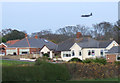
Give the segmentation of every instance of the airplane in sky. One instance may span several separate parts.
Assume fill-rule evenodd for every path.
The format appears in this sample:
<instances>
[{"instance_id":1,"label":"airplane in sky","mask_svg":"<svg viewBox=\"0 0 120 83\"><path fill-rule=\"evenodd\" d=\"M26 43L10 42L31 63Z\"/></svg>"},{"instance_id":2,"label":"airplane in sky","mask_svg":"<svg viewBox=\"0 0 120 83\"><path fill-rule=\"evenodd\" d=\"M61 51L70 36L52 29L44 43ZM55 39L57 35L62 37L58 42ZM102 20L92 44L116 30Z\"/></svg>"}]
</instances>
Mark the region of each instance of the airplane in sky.
<instances>
[{"instance_id":1,"label":"airplane in sky","mask_svg":"<svg viewBox=\"0 0 120 83\"><path fill-rule=\"evenodd\" d=\"M81 15L81 17L88 17L92 16L92 13L88 15Z\"/></svg>"}]
</instances>

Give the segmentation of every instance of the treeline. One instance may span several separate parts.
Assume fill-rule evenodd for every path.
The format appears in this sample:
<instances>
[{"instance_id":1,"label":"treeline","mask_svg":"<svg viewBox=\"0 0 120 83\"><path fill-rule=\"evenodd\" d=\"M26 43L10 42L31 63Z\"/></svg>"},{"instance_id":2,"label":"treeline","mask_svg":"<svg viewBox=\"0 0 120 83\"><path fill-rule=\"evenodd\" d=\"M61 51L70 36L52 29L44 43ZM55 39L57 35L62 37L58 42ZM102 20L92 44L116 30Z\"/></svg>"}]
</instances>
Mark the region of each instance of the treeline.
<instances>
[{"instance_id":1,"label":"treeline","mask_svg":"<svg viewBox=\"0 0 120 83\"><path fill-rule=\"evenodd\" d=\"M36 35L38 35L38 37L47 39L52 41L56 43L58 43L70 38L74 38L76 37L76 33L79 32L81 32L83 37L85 36L89 36L98 40L108 40L113 39L117 41L119 44L120 42L120 20L118 21L114 24L113 24L109 22L102 22L97 24L93 24L93 26L92 27L88 27L79 25L73 26L68 26L61 28L60 28L53 33L51 29L39 31L40 32L35 32L28 36L32 37ZM25 37L25 33L26 33L25 31L21 31L9 29L3 29L2 32L3 38L2 36L2 41L5 42L9 40L21 39Z\"/></svg>"}]
</instances>

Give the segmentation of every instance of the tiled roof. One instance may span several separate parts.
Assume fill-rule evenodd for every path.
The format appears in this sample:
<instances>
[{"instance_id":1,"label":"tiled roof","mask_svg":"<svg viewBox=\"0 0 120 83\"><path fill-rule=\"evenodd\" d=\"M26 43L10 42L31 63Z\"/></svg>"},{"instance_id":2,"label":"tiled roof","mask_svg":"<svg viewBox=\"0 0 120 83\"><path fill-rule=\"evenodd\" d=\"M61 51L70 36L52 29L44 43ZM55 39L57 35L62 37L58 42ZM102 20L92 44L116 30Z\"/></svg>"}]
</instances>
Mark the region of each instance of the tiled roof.
<instances>
[{"instance_id":1,"label":"tiled roof","mask_svg":"<svg viewBox=\"0 0 120 83\"><path fill-rule=\"evenodd\" d=\"M120 46L115 46L112 48L107 52L105 53L120 53Z\"/></svg>"},{"instance_id":2,"label":"tiled roof","mask_svg":"<svg viewBox=\"0 0 120 83\"><path fill-rule=\"evenodd\" d=\"M110 41L99 41L99 47L103 48L107 47L111 42L112 44L112 40L108 40Z\"/></svg>"},{"instance_id":3,"label":"tiled roof","mask_svg":"<svg viewBox=\"0 0 120 83\"><path fill-rule=\"evenodd\" d=\"M65 41L59 44L58 45L57 51L65 51L70 50L70 49L74 43L77 43L80 47L85 48L105 48L113 41L101 41L103 42L99 41L98 41L92 38L88 37L83 37L85 38L72 38Z\"/></svg>"},{"instance_id":4,"label":"tiled roof","mask_svg":"<svg viewBox=\"0 0 120 83\"><path fill-rule=\"evenodd\" d=\"M9 46L14 44L19 41L21 40L10 40L5 43Z\"/></svg>"},{"instance_id":5,"label":"tiled roof","mask_svg":"<svg viewBox=\"0 0 120 83\"><path fill-rule=\"evenodd\" d=\"M25 38L21 40L10 46L8 47L30 47L37 48L41 48L45 45L50 49L56 49L57 45L54 43L45 39L41 38L35 39L37 38L30 37L32 38Z\"/></svg>"}]
</instances>

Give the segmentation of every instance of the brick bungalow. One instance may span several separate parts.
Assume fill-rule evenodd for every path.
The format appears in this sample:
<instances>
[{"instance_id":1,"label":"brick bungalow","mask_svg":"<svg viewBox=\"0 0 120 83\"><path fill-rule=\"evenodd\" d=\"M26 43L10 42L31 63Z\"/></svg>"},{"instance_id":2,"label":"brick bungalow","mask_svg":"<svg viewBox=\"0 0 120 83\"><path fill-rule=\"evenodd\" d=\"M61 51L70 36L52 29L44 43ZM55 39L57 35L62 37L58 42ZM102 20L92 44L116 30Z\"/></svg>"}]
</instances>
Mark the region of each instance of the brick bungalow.
<instances>
[{"instance_id":1,"label":"brick bungalow","mask_svg":"<svg viewBox=\"0 0 120 83\"><path fill-rule=\"evenodd\" d=\"M109 62L120 61L120 46L115 46L112 48L107 52L106 53L106 58L107 62Z\"/></svg>"},{"instance_id":2,"label":"brick bungalow","mask_svg":"<svg viewBox=\"0 0 120 83\"><path fill-rule=\"evenodd\" d=\"M3 43L1 43L0 46L0 55L5 55L6 53L6 51L7 45Z\"/></svg>"},{"instance_id":3,"label":"brick bungalow","mask_svg":"<svg viewBox=\"0 0 120 83\"><path fill-rule=\"evenodd\" d=\"M42 38L38 38L37 36L33 37L28 37L26 34L25 38L19 41L18 41L12 45L10 45L10 46L6 48L6 55L19 55L34 54L40 54L41 47L42 48L44 48L42 47L47 46L49 49L54 51L57 45L56 44L52 42Z\"/></svg>"}]
</instances>

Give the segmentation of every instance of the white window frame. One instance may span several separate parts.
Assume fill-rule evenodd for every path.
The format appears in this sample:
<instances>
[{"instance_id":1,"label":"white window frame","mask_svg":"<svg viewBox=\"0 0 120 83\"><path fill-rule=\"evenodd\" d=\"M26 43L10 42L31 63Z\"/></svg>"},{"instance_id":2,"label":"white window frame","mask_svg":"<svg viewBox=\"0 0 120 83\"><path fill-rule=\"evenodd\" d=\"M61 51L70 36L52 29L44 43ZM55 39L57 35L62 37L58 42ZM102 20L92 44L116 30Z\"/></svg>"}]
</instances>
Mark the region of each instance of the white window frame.
<instances>
[{"instance_id":1,"label":"white window frame","mask_svg":"<svg viewBox=\"0 0 120 83\"><path fill-rule=\"evenodd\" d=\"M117 54L116 57L116 61L120 61L120 60L117 59L119 55L120 58L120 54Z\"/></svg>"},{"instance_id":2,"label":"white window frame","mask_svg":"<svg viewBox=\"0 0 120 83\"><path fill-rule=\"evenodd\" d=\"M92 56L95 56L95 50L91 50L91 54ZM93 54L92 52L94 52L94 55Z\"/></svg>"}]
</instances>

